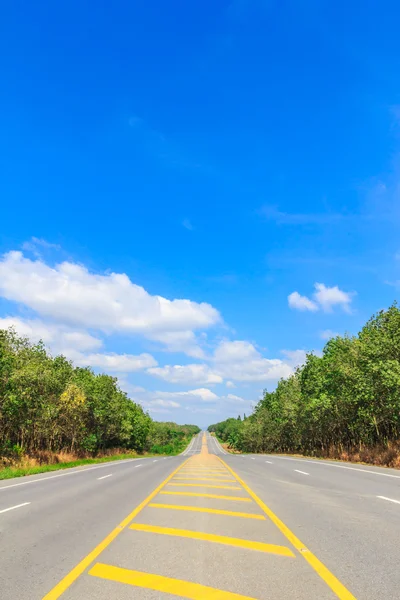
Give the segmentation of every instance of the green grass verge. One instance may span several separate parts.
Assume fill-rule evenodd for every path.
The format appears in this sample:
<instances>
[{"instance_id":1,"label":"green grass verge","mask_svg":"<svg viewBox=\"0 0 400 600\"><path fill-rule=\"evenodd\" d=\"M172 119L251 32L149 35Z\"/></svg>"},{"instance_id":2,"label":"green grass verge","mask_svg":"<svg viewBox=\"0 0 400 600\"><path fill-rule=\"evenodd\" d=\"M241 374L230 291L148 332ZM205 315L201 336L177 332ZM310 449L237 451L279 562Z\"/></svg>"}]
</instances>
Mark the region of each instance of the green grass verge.
<instances>
[{"instance_id":1,"label":"green grass verge","mask_svg":"<svg viewBox=\"0 0 400 600\"><path fill-rule=\"evenodd\" d=\"M185 444L173 450L169 446L167 452L149 453L145 455L141 455L134 453L129 453L113 455L99 458L95 458L81 459L69 462L46 465L41 465L29 467L8 467L1 469L0 467L0 480L8 479L49 472L67 469L86 465L130 459L135 458L148 458L156 456L172 456L180 454L189 444L192 438L190 438Z\"/></svg>"},{"instance_id":2,"label":"green grass verge","mask_svg":"<svg viewBox=\"0 0 400 600\"><path fill-rule=\"evenodd\" d=\"M8 479L18 477L66 469L86 465L122 460L132 458L140 458L140 455L133 453L128 453L126 454L120 454L112 456L97 458L81 459L69 462L46 465L41 465L29 467L7 467L0 470L0 480Z\"/></svg>"}]
</instances>

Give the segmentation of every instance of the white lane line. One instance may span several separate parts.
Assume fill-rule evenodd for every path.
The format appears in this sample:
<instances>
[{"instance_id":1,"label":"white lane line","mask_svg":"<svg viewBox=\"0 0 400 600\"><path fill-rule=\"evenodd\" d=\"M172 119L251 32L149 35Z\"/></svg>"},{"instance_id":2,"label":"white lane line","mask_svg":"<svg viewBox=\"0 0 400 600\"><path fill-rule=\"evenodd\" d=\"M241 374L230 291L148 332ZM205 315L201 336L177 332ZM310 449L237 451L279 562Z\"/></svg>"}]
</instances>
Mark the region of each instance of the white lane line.
<instances>
[{"instance_id":1,"label":"white lane line","mask_svg":"<svg viewBox=\"0 0 400 600\"><path fill-rule=\"evenodd\" d=\"M6 509L0 510L0 514L3 513L25 506L30 504L30 502L26 502L24 503L10 507Z\"/></svg>"},{"instance_id":2,"label":"white lane line","mask_svg":"<svg viewBox=\"0 0 400 600\"><path fill-rule=\"evenodd\" d=\"M266 460L265 462L269 464L273 464L273 462L271 461Z\"/></svg>"},{"instance_id":3,"label":"white lane line","mask_svg":"<svg viewBox=\"0 0 400 600\"><path fill-rule=\"evenodd\" d=\"M137 465L136 464L135 468L141 467L143 465L141 464Z\"/></svg>"},{"instance_id":4,"label":"white lane line","mask_svg":"<svg viewBox=\"0 0 400 600\"><path fill-rule=\"evenodd\" d=\"M392 478L400 479L400 475L396 475L388 473L379 472L361 468L351 467L346 466L327 463L321 460L313 460L290 458L291 457L274 456L275 459L283 460L287 460L299 462L305 462L309 464L313 464L313 465L330 467L367 473Z\"/></svg>"},{"instance_id":5,"label":"white lane line","mask_svg":"<svg viewBox=\"0 0 400 600\"><path fill-rule=\"evenodd\" d=\"M97 479L100 480L111 477L112 475L113 474L110 474L103 476Z\"/></svg>"},{"instance_id":6,"label":"white lane line","mask_svg":"<svg viewBox=\"0 0 400 600\"><path fill-rule=\"evenodd\" d=\"M24 485L38 483L49 480L66 476L81 474L93 470L103 468L110 468L110 463L106 463L108 464L104 464L86 468L78 471L63 472L63 473L33 480L25 481L18 483L0 487L0 492L3 490ZM120 461L113 461L112 466L119 466L122 464L139 460L140 459L127 459Z\"/></svg>"},{"instance_id":7,"label":"white lane line","mask_svg":"<svg viewBox=\"0 0 400 600\"><path fill-rule=\"evenodd\" d=\"M295 469L294 471L301 474L305 475L309 475L309 473L299 470Z\"/></svg>"},{"instance_id":8,"label":"white lane line","mask_svg":"<svg viewBox=\"0 0 400 600\"><path fill-rule=\"evenodd\" d=\"M154 460L153 459L153 463L158 462L158 459Z\"/></svg>"},{"instance_id":9,"label":"white lane line","mask_svg":"<svg viewBox=\"0 0 400 600\"><path fill-rule=\"evenodd\" d=\"M253 457L249 457L253 460L255 460L255 458Z\"/></svg>"},{"instance_id":10,"label":"white lane line","mask_svg":"<svg viewBox=\"0 0 400 600\"><path fill-rule=\"evenodd\" d=\"M377 498L388 501L393 503L400 504L400 501L386 497L382 496L377 496Z\"/></svg>"}]
</instances>

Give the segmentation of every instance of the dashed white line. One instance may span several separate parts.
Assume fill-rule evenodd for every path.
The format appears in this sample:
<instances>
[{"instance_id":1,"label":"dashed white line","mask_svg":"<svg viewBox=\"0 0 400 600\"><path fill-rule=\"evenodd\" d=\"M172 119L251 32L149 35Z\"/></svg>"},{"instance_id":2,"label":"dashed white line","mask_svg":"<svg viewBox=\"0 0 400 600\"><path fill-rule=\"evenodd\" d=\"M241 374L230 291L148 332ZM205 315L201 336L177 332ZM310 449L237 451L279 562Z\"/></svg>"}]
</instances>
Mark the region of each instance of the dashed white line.
<instances>
[{"instance_id":1,"label":"dashed white line","mask_svg":"<svg viewBox=\"0 0 400 600\"><path fill-rule=\"evenodd\" d=\"M100 480L111 477L112 475L113 474L110 474L103 476L97 479Z\"/></svg>"},{"instance_id":2,"label":"dashed white line","mask_svg":"<svg viewBox=\"0 0 400 600\"><path fill-rule=\"evenodd\" d=\"M266 460L265 462L269 464L273 464L273 462L271 461Z\"/></svg>"},{"instance_id":3,"label":"dashed white line","mask_svg":"<svg viewBox=\"0 0 400 600\"><path fill-rule=\"evenodd\" d=\"M137 465L136 464L135 468L141 467L143 465L141 464Z\"/></svg>"},{"instance_id":4,"label":"dashed white line","mask_svg":"<svg viewBox=\"0 0 400 600\"><path fill-rule=\"evenodd\" d=\"M305 475L309 475L309 473L299 470L295 469L294 471L301 474Z\"/></svg>"},{"instance_id":5,"label":"dashed white line","mask_svg":"<svg viewBox=\"0 0 400 600\"><path fill-rule=\"evenodd\" d=\"M386 497L382 496L377 496L377 498L388 501L393 503L400 504L400 501Z\"/></svg>"},{"instance_id":6,"label":"dashed white line","mask_svg":"<svg viewBox=\"0 0 400 600\"><path fill-rule=\"evenodd\" d=\"M79 474L81 474L93 470L103 468L110 468L110 464L104 464L86 468L75 471L64 472L56 475L53 475L33 480L25 481L18 483L13 484L0 487L0 491L11 488L31 484L38 483L57 478ZM119 466L131 462L139 460L140 459L128 459L124 460L118 461L113 461L113 466Z\"/></svg>"},{"instance_id":7,"label":"dashed white line","mask_svg":"<svg viewBox=\"0 0 400 600\"><path fill-rule=\"evenodd\" d=\"M249 457L253 460L255 460L255 457Z\"/></svg>"},{"instance_id":8,"label":"dashed white line","mask_svg":"<svg viewBox=\"0 0 400 600\"><path fill-rule=\"evenodd\" d=\"M153 459L153 463L158 462L158 459L154 460Z\"/></svg>"},{"instance_id":9,"label":"dashed white line","mask_svg":"<svg viewBox=\"0 0 400 600\"><path fill-rule=\"evenodd\" d=\"M30 502L27 502L17 505L1 510L0 509L0 514L3 513L20 508L21 507L25 506L30 504Z\"/></svg>"}]
</instances>

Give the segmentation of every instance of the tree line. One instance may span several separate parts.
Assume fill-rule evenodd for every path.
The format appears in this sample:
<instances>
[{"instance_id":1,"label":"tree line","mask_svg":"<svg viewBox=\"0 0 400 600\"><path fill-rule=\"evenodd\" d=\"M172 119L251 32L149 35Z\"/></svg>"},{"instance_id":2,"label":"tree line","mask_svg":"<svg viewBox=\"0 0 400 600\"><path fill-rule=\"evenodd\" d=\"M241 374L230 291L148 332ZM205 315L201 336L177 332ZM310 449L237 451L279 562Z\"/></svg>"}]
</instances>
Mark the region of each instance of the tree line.
<instances>
[{"instance_id":1,"label":"tree line","mask_svg":"<svg viewBox=\"0 0 400 600\"><path fill-rule=\"evenodd\" d=\"M398 443L400 439L400 310L395 303L389 309L380 311L370 319L356 336L347 335L334 337L327 342L320 357L312 353L308 354L305 362L290 378L280 380L274 392L264 391L262 399L257 403L252 414L247 418L230 419L210 426L208 431L213 431L233 448L240 451L255 452L299 452L304 454L326 456L343 456L356 454L362 460L370 461L371 449L380 449L383 464L393 464L399 455Z\"/></svg>"},{"instance_id":2,"label":"tree line","mask_svg":"<svg viewBox=\"0 0 400 600\"><path fill-rule=\"evenodd\" d=\"M96 374L92 369L76 367L63 356L52 356L41 342L34 344L11 329L0 330L0 461L15 459L23 455L35 456L42 451L73 453L77 455L89 454L93 455L112 449L127 449L138 452L146 451L171 453L179 450L200 429L194 425L181 426L174 423L161 423L153 421L140 405L134 402L119 388L117 378L104 374Z\"/></svg>"}]
</instances>

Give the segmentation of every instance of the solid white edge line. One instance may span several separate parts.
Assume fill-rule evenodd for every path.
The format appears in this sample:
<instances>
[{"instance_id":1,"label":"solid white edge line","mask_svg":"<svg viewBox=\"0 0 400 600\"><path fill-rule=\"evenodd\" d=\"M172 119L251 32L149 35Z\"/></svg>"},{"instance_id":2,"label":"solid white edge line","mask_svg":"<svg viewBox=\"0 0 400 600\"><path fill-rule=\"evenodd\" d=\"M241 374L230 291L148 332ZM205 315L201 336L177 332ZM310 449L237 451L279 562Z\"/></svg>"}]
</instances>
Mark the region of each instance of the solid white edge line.
<instances>
[{"instance_id":1,"label":"solid white edge line","mask_svg":"<svg viewBox=\"0 0 400 600\"><path fill-rule=\"evenodd\" d=\"M400 504L400 501L383 496L377 496L377 498L388 501L393 503Z\"/></svg>"},{"instance_id":2,"label":"solid white edge line","mask_svg":"<svg viewBox=\"0 0 400 600\"><path fill-rule=\"evenodd\" d=\"M310 474L303 471L295 469L294 470L296 472L304 475L308 475Z\"/></svg>"},{"instance_id":3,"label":"solid white edge line","mask_svg":"<svg viewBox=\"0 0 400 600\"><path fill-rule=\"evenodd\" d=\"M1 510L0 509L0 514L3 513L5 513L12 510L25 506L31 504L30 502L27 502L17 505Z\"/></svg>"},{"instance_id":4,"label":"solid white edge line","mask_svg":"<svg viewBox=\"0 0 400 600\"><path fill-rule=\"evenodd\" d=\"M327 463L321 460L316 460L298 459L289 457L275 456L274 454L274 459L285 460L300 462L305 462L308 464L312 464L314 465L330 467L361 472L378 475L380 476L384 476L392 478L400 479L400 475L396 475L388 473L383 473L362 468L350 467L349 466Z\"/></svg>"},{"instance_id":5,"label":"solid white edge line","mask_svg":"<svg viewBox=\"0 0 400 600\"><path fill-rule=\"evenodd\" d=\"M103 476L97 479L100 480L111 477L112 475L113 474L110 474Z\"/></svg>"},{"instance_id":6,"label":"solid white edge line","mask_svg":"<svg viewBox=\"0 0 400 600\"><path fill-rule=\"evenodd\" d=\"M120 461L114 461L92 467L84 468L78 471L72 471L64 472L59 474L41 478L33 480L25 481L18 483L5 486L0 486L0 492L5 489L9 489L11 488L29 484L37 483L60 477L73 475L76 474L81 474L93 470L101 468L110 468L110 466L121 466L119 465L140 460L149 460L149 458L137 458L135 459L128 459Z\"/></svg>"}]
</instances>

